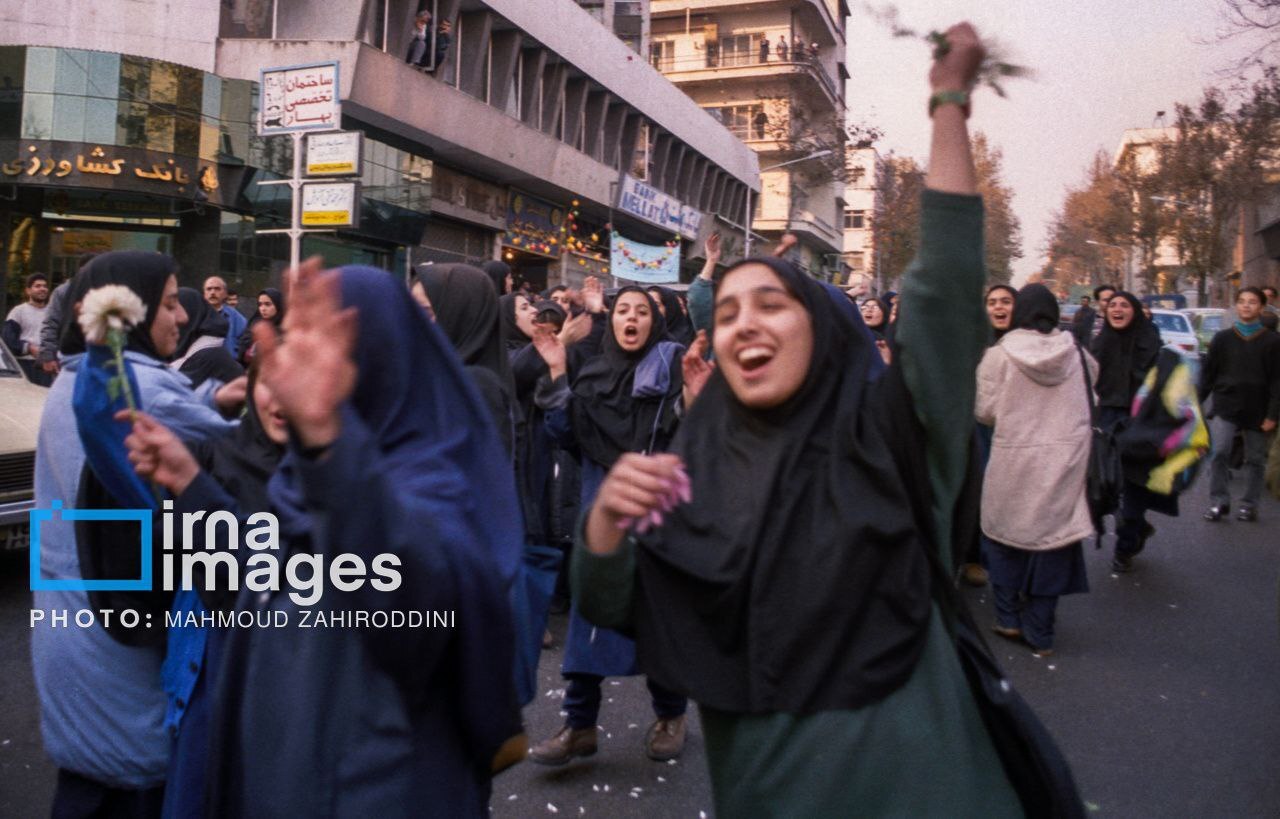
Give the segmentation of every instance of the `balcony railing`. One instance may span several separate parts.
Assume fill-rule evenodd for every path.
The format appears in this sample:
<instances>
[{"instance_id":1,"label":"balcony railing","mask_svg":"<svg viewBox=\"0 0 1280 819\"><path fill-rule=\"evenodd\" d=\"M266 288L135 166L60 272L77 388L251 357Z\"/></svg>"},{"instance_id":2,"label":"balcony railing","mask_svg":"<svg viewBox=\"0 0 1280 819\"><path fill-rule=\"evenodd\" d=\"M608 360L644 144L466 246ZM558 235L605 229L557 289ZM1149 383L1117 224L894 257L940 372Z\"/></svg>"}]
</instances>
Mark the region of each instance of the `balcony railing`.
<instances>
[{"instance_id":1,"label":"balcony railing","mask_svg":"<svg viewBox=\"0 0 1280 819\"><path fill-rule=\"evenodd\" d=\"M651 65L664 74L743 67L798 67L815 77L832 97L839 99L841 95L834 80L818 60L809 56L799 57L792 51L788 52L788 59L782 60L776 51L771 51L768 58L761 60L759 52L721 52L710 50L701 55L683 58L666 57L651 55Z\"/></svg>"}]
</instances>

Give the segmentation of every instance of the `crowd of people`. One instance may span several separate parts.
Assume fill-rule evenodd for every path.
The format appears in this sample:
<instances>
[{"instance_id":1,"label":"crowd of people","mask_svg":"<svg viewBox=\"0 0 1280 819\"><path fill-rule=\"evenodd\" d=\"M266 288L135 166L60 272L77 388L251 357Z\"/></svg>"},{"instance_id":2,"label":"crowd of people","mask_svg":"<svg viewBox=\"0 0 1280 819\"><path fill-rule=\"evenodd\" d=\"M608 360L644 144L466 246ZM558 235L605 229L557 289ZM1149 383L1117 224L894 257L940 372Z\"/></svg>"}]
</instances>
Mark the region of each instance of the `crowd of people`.
<instances>
[{"instance_id":1,"label":"crowd of people","mask_svg":"<svg viewBox=\"0 0 1280 819\"><path fill-rule=\"evenodd\" d=\"M88 630L33 626L32 651L46 752L59 769L53 816L487 815L493 776L520 760L555 766L595 754L604 679L644 673L655 713L642 750L656 761L683 753L689 702L698 707L719 815L1026 815L1029 784L1009 762L962 665L938 565L993 586L998 634L1051 653L1057 597L1088 590L1081 543L1098 529L1085 494L1092 429L1122 418L1136 431L1144 395L1161 392L1158 338L1129 293L1107 300L1103 332L1086 343L1060 330L1058 301L1042 286L990 288L983 303L983 221L963 104L985 52L974 30L958 25L932 67L932 146L921 206L920 252L897 292L869 298L812 280L784 258L792 243L722 268L718 235L706 241L706 266L683 295L662 287L559 286L535 295L501 262L419 265L407 284L378 269L307 262L258 296L252 322L229 305L226 281L212 276L200 292L179 287L176 262L160 254L115 251L88 259L67 287L52 331L58 356L37 445L36 505L134 509L252 523L269 512L273 545L239 547L229 527L185 526L186 548L215 555L175 586L103 591L75 581L139 575L136 527L49 521L42 537L41 578L68 583L34 593L36 610L144 611L155 628L104 619ZM1214 509L1228 505L1217 435L1244 434L1249 470L1280 408L1278 337L1255 330L1263 295L1246 288L1237 304L1240 322L1213 343L1201 388L1215 400ZM564 725L550 737L526 737L521 708L533 707L549 612L566 607ZM1144 515L1172 495L1150 482L1171 454L1127 469L1113 565L1127 571L1153 532ZM263 548L333 584L318 607L365 618L364 627L306 628L294 568L261 586ZM120 290L141 305L115 357L89 304ZM449 611L449 627L369 626L368 616ZM1257 495L1252 472L1239 517L1255 520ZM24 355L45 342L23 319Z\"/></svg>"}]
</instances>

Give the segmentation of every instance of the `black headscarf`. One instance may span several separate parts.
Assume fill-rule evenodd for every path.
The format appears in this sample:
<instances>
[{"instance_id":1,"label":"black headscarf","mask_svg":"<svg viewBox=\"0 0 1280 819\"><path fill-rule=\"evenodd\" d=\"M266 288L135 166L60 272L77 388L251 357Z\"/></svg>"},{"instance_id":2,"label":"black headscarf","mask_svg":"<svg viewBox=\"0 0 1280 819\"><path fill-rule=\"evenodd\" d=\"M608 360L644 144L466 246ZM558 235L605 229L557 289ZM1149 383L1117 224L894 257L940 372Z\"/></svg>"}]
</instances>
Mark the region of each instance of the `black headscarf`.
<instances>
[{"instance_id":1,"label":"black headscarf","mask_svg":"<svg viewBox=\"0 0 1280 819\"><path fill-rule=\"evenodd\" d=\"M67 295L67 310L70 320L66 321L60 341L59 350L64 356L86 352L86 342L78 321L74 319L76 305L82 301L90 290L109 284L124 285L137 294L146 306L146 314L143 322L132 330L127 339L126 348L160 359L151 339L151 325L156 317L168 278L177 273L178 265L174 258L159 253L139 251L113 251L97 255L77 273Z\"/></svg>"},{"instance_id":2,"label":"black headscarf","mask_svg":"<svg viewBox=\"0 0 1280 819\"><path fill-rule=\"evenodd\" d=\"M669 338L687 348L693 342L696 332L691 322L682 307L679 296L673 289L652 285L649 289L651 296L653 291L657 291L661 300L665 314L664 319L667 326L667 334Z\"/></svg>"},{"instance_id":3,"label":"black headscarf","mask_svg":"<svg viewBox=\"0 0 1280 819\"><path fill-rule=\"evenodd\" d=\"M784 260L754 257L728 269L725 281L743 264L766 264L805 307L813 327L813 352L803 384L783 405L762 411L740 404L720 371L714 373L684 420L672 448L683 459L692 482L693 502L676 507L662 527L639 538L636 620L640 664L653 679L711 708L738 713L798 713L857 708L887 696L908 680L924 645L931 603L925 539L930 529L927 468L923 463L923 439L898 368L883 369L875 345L839 295L832 294Z\"/></svg>"},{"instance_id":4,"label":"black headscarf","mask_svg":"<svg viewBox=\"0 0 1280 819\"><path fill-rule=\"evenodd\" d=\"M482 263L480 269L488 276L494 287L496 295L501 296L509 295L506 285L507 278L512 272L510 266L501 260L490 260Z\"/></svg>"},{"instance_id":5,"label":"black headscarf","mask_svg":"<svg viewBox=\"0 0 1280 819\"><path fill-rule=\"evenodd\" d=\"M1015 301L1015 306L1018 294L1018 290L1009 285L1003 284L997 284L989 287L984 296L984 310L986 301L992 294L998 290L1003 290L1008 291ZM993 336L991 344L997 343L1009 330L1013 328L1011 312L1010 319L1010 326L1006 329L996 329L993 324L991 328Z\"/></svg>"},{"instance_id":6,"label":"black headscarf","mask_svg":"<svg viewBox=\"0 0 1280 819\"><path fill-rule=\"evenodd\" d=\"M1060 309L1056 298L1048 288L1041 284L1036 283L1024 286L1016 295L1010 329L1031 329L1047 335L1059 326Z\"/></svg>"},{"instance_id":7,"label":"black headscarf","mask_svg":"<svg viewBox=\"0 0 1280 819\"><path fill-rule=\"evenodd\" d=\"M508 351L522 348L533 340L520 329L516 320L516 297L525 297L523 293L514 293L502 296L499 300L499 315L502 327L503 338L505 346Z\"/></svg>"},{"instance_id":8,"label":"black headscarf","mask_svg":"<svg viewBox=\"0 0 1280 819\"><path fill-rule=\"evenodd\" d=\"M872 298L879 305L882 314L881 321L874 325L864 322L865 326L874 334L878 337L884 337L889 329L889 318L892 310L892 306L887 297Z\"/></svg>"},{"instance_id":9,"label":"black headscarf","mask_svg":"<svg viewBox=\"0 0 1280 819\"><path fill-rule=\"evenodd\" d=\"M1130 293L1121 291L1115 293L1112 298L1122 298L1133 308L1133 318L1124 329L1115 329L1104 314L1102 329L1091 345L1091 350L1099 365L1096 387L1099 406L1129 408L1131 401L1151 368L1155 363L1162 345L1158 330L1145 315L1140 298Z\"/></svg>"},{"instance_id":10,"label":"black headscarf","mask_svg":"<svg viewBox=\"0 0 1280 819\"><path fill-rule=\"evenodd\" d=\"M179 300L187 316L187 323L181 328L178 345L173 358L181 358L186 355L193 343L202 336L225 338L229 329L229 321L221 312L213 309L198 291L192 288L180 287L178 291Z\"/></svg>"},{"instance_id":11,"label":"black headscarf","mask_svg":"<svg viewBox=\"0 0 1280 819\"><path fill-rule=\"evenodd\" d=\"M664 450L668 441L659 427L664 416L672 411L683 387L679 355L672 351L668 388L664 394L647 397L635 397L633 391L637 367L657 345L667 340L667 329L663 318L652 298L644 288L632 285L619 289L606 319L600 354L585 362L574 381L572 409L574 434L583 453L601 466L610 467L623 453ZM618 343L613 327L613 313L621 296L631 292L643 294L649 306L652 323L644 345L635 352L624 351Z\"/></svg>"}]
</instances>

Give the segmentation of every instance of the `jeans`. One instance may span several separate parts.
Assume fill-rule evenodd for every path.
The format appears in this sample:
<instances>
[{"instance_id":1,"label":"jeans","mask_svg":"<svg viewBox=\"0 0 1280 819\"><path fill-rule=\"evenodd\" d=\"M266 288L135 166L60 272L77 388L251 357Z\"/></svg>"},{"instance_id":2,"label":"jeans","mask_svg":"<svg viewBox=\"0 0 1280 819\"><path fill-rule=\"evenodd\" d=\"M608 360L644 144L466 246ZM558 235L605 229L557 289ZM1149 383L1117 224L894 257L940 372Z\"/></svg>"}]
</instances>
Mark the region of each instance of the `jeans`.
<instances>
[{"instance_id":1,"label":"jeans","mask_svg":"<svg viewBox=\"0 0 1280 819\"><path fill-rule=\"evenodd\" d=\"M1040 596L1024 595L1017 589L992 583L997 622L1004 628L1021 628L1023 637L1030 646L1036 649L1047 649L1053 646L1054 628L1058 596Z\"/></svg>"},{"instance_id":2,"label":"jeans","mask_svg":"<svg viewBox=\"0 0 1280 819\"><path fill-rule=\"evenodd\" d=\"M1255 508L1261 496L1267 455L1266 448L1266 435L1259 428L1245 429L1230 421L1216 417L1208 420L1213 449L1211 468L1210 494L1213 505L1226 507L1230 505L1229 464L1234 435L1238 430L1243 436L1245 458L1246 488L1240 503L1242 507Z\"/></svg>"},{"instance_id":3,"label":"jeans","mask_svg":"<svg viewBox=\"0 0 1280 819\"><path fill-rule=\"evenodd\" d=\"M582 673L571 673L564 675L568 680L564 702L564 708L567 713L566 724L576 730L597 726L602 696L602 685L604 678L598 675ZM647 685L651 695L654 712L659 719L670 719L681 716L686 712L687 699L662 687L648 678Z\"/></svg>"}]
</instances>

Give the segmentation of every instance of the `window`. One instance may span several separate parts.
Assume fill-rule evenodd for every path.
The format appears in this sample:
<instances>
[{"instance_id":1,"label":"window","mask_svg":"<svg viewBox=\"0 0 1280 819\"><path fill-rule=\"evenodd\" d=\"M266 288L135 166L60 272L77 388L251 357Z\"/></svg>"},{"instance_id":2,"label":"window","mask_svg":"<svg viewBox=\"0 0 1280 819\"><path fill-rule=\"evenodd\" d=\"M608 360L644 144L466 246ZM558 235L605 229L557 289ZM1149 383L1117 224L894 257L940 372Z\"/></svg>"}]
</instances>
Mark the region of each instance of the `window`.
<instances>
[{"instance_id":1,"label":"window","mask_svg":"<svg viewBox=\"0 0 1280 819\"><path fill-rule=\"evenodd\" d=\"M844 229L848 230L853 229L861 230L867 228L866 219L866 210L855 210L849 209L844 211Z\"/></svg>"},{"instance_id":2,"label":"window","mask_svg":"<svg viewBox=\"0 0 1280 819\"><path fill-rule=\"evenodd\" d=\"M660 71L672 71L675 66L675 45L674 41L653 41L650 46L650 61L654 68Z\"/></svg>"},{"instance_id":3,"label":"window","mask_svg":"<svg viewBox=\"0 0 1280 819\"><path fill-rule=\"evenodd\" d=\"M720 65L727 66L734 66L749 65L758 62L760 41L763 35L757 33L735 35L721 38L719 44Z\"/></svg>"},{"instance_id":4,"label":"window","mask_svg":"<svg viewBox=\"0 0 1280 819\"><path fill-rule=\"evenodd\" d=\"M763 140L771 138L772 131L770 127L771 123L760 102L740 105L727 106L705 109L720 121L736 136L743 140Z\"/></svg>"}]
</instances>

